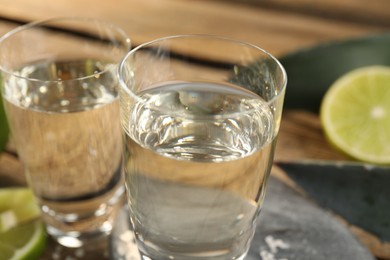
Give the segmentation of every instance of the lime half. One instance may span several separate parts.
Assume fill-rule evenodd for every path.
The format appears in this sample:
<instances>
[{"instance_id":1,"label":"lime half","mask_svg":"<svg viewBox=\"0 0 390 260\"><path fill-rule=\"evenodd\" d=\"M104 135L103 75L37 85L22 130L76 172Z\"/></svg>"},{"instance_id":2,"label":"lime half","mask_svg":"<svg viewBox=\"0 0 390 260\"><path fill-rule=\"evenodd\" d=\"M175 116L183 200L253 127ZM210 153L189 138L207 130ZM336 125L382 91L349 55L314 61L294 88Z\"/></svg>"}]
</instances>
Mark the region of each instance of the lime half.
<instances>
[{"instance_id":1,"label":"lime half","mask_svg":"<svg viewBox=\"0 0 390 260\"><path fill-rule=\"evenodd\" d=\"M322 102L320 112L320 116L324 131L328 139L334 146L350 156L358 160L370 163L379 164L390 164L390 67L378 66L372 66L370 67L365 67L351 71L340 78L331 86L325 95Z\"/></svg>"},{"instance_id":2,"label":"lime half","mask_svg":"<svg viewBox=\"0 0 390 260\"><path fill-rule=\"evenodd\" d=\"M43 223L39 217L40 213L38 206L30 189L26 188L4 188L0 190L0 260L11 259L37 259L44 249L46 238L46 233Z\"/></svg>"},{"instance_id":3,"label":"lime half","mask_svg":"<svg viewBox=\"0 0 390 260\"><path fill-rule=\"evenodd\" d=\"M0 260L22 260L27 259L31 260L38 259L42 253L45 247L46 235L44 226L41 220L38 219L36 220L21 224L8 230L7 232L0 233Z\"/></svg>"},{"instance_id":4,"label":"lime half","mask_svg":"<svg viewBox=\"0 0 390 260\"><path fill-rule=\"evenodd\" d=\"M36 218L40 215L40 211L36 201L31 190L27 188L2 188L0 191L0 232L4 232L13 227L19 224Z\"/></svg>"}]
</instances>

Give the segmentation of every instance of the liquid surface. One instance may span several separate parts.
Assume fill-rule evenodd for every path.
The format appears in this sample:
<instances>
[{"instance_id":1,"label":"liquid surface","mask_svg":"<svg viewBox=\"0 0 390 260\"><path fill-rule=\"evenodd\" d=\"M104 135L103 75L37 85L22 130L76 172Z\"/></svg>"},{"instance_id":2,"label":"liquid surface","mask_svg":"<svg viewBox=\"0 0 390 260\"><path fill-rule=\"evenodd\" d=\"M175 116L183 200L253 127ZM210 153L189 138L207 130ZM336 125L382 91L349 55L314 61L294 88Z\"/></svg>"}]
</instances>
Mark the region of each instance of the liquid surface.
<instances>
[{"instance_id":1,"label":"liquid surface","mask_svg":"<svg viewBox=\"0 0 390 260\"><path fill-rule=\"evenodd\" d=\"M239 259L245 254L253 235L254 223L263 195L265 183L272 163L273 146L273 116L267 104L260 98L250 92L229 86L198 83L180 83L157 87L139 94L143 101L128 106L127 100L121 100L122 118L122 125L127 134L125 163L126 179L130 210L136 236L140 243L142 252L153 259Z\"/></svg>"},{"instance_id":2,"label":"liquid surface","mask_svg":"<svg viewBox=\"0 0 390 260\"><path fill-rule=\"evenodd\" d=\"M14 76L8 77L4 88L3 94L6 99L17 106L31 110L40 111L46 113L65 113L89 110L105 104L111 103L117 98L117 94L114 71L113 65L105 64L101 62L92 60L76 60L71 61L47 62L27 65L19 70L14 72Z\"/></svg>"}]
</instances>

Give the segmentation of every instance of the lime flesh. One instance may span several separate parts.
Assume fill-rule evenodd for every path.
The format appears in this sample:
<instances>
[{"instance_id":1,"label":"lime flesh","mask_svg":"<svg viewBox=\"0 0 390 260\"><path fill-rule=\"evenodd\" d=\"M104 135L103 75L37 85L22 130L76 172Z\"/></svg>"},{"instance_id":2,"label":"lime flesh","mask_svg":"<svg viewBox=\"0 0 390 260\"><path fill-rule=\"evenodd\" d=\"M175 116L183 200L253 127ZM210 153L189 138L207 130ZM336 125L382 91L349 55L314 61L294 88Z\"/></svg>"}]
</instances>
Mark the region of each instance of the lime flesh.
<instances>
[{"instance_id":1,"label":"lime flesh","mask_svg":"<svg viewBox=\"0 0 390 260\"><path fill-rule=\"evenodd\" d=\"M0 260L4 260L37 259L44 249L46 238L46 232L42 221L39 217L40 213L37 203L30 189L26 188L4 188L0 190Z\"/></svg>"},{"instance_id":2,"label":"lime flesh","mask_svg":"<svg viewBox=\"0 0 390 260\"><path fill-rule=\"evenodd\" d=\"M0 191L0 232L6 231L7 227L13 227L12 223L8 224L10 222L15 222L15 224L25 222L38 217L40 215L40 211L33 194L31 190L27 188L2 188Z\"/></svg>"},{"instance_id":3,"label":"lime flesh","mask_svg":"<svg viewBox=\"0 0 390 260\"><path fill-rule=\"evenodd\" d=\"M358 160L370 163L379 164L390 164L390 68L382 66L363 67L362 68L349 72L336 81L326 93L321 106L320 115L323 128L328 139L333 145L345 153Z\"/></svg>"},{"instance_id":4,"label":"lime flesh","mask_svg":"<svg viewBox=\"0 0 390 260\"><path fill-rule=\"evenodd\" d=\"M38 219L36 220L21 224L2 233L0 233L0 260L13 260L30 259L28 260L38 259L39 256L43 251L45 247L46 235L45 230L43 224L41 220Z\"/></svg>"}]
</instances>

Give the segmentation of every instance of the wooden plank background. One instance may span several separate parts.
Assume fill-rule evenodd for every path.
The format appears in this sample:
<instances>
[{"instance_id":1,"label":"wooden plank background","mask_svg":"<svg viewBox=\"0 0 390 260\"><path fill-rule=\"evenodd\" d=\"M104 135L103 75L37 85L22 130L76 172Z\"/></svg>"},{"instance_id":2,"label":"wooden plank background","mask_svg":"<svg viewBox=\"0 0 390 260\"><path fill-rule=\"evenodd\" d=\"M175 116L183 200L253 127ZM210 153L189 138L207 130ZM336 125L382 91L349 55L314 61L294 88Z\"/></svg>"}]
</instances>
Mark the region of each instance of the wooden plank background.
<instances>
[{"instance_id":1,"label":"wooden plank background","mask_svg":"<svg viewBox=\"0 0 390 260\"><path fill-rule=\"evenodd\" d=\"M363 0L348 0L340 1L336 0L322 1L300 0L296 1L290 0L246 0L238 1L230 0L226 1L198 0L123 0L101 1L85 0L81 1L73 0L59 0L55 1L37 0L1 0L0 5L0 17L23 22L61 16L82 16L95 17L112 22L124 28L136 44L158 37L177 34L200 33L223 35L240 39L259 45L277 56L292 51L320 43L338 39L342 39L386 31L390 23L390 15L387 15L390 5L387 0L372 0L368 2Z\"/></svg>"}]
</instances>

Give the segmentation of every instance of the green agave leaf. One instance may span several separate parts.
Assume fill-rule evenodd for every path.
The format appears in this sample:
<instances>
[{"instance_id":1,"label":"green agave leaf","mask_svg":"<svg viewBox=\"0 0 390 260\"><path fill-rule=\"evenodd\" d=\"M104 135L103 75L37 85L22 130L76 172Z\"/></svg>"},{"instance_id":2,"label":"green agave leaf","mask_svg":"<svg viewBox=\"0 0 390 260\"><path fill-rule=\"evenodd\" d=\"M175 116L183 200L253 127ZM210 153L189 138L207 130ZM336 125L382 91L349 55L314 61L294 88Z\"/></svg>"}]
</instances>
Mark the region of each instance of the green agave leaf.
<instances>
[{"instance_id":1,"label":"green agave leaf","mask_svg":"<svg viewBox=\"0 0 390 260\"><path fill-rule=\"evenodd\" d=\"M9 130L9 129L2 102L1 93L1 86L2 82L1 75L0 76L0 152L3 150L8 140Z\"/></svg>"},{"instance_id":2,"label":"green agave leaf","mask_svg":"<svg viewBox=\"0 0 390 260\"><path fill-rule=\"evenodd\" d=\"M298 51L279 58L286 70L288 77L288 84L284 106L288 109L305 109L318 113L321 102L323 96L332 83L342 75L351 70L360 67L372 65L390 65L390 34L382 34L380 35L372 35L362 38L357 38L339 42L324 44L308 49Z\"/></svg>"}]
</instances>

